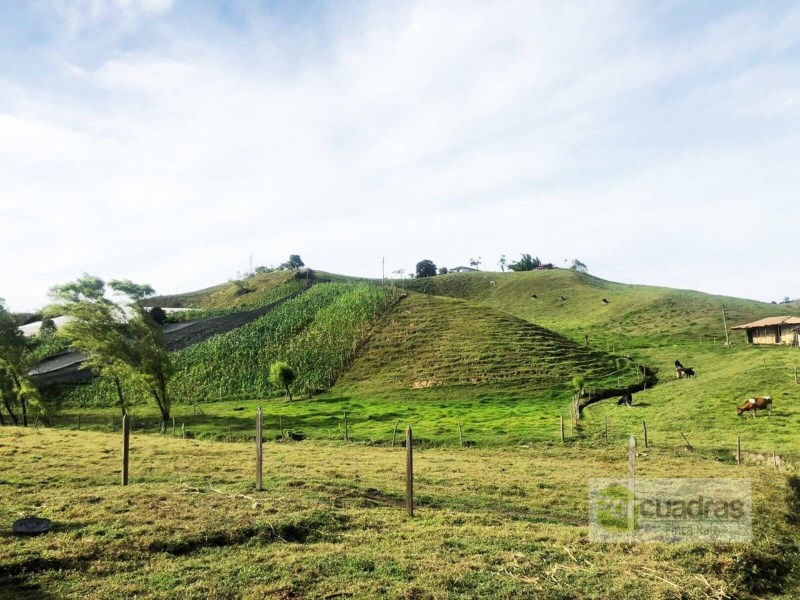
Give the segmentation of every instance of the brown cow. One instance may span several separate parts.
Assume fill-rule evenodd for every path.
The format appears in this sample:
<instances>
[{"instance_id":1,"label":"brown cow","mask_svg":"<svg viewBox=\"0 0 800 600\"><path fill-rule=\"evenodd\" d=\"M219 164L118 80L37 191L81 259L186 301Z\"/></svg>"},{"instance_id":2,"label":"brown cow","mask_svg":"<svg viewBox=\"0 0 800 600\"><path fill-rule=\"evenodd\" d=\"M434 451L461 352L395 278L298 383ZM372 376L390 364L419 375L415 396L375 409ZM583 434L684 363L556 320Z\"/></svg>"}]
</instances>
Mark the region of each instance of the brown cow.
<instances>
[{"instance_id":1,"label":"brown cow","mask_svg":"<svg viewBox=\"0 0 800 600\"><path fill-rule=\"evenodd\" d=\"M771 396L760 396L758 397L748 399L744 404L737 408L737 414L741 417L743 413L748 412L752 413L753 417L756 417L757 410L767 410L771 416L772 408L772 400Z\"/></svg>"}]
</instances>

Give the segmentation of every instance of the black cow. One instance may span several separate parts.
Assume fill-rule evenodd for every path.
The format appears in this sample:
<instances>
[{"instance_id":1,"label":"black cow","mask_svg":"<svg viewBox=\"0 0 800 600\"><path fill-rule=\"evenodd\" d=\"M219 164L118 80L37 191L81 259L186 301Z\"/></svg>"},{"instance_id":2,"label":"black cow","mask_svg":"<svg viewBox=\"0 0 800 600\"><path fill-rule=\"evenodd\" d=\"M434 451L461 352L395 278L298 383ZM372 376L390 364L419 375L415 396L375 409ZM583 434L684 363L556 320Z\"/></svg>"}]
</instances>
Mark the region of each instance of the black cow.
<instances>
[{"instance_id":1,"label":"black cow","mask_svg":"<svg viewBox=\"0 0 800 600\"><path fill-rule=\"evenodd\" d=\"M623 405L632 406L633 400L632 394L630 392L626 392L623 396L620 397L618 401L618 405Z\"/></svg>"}]
</instances>

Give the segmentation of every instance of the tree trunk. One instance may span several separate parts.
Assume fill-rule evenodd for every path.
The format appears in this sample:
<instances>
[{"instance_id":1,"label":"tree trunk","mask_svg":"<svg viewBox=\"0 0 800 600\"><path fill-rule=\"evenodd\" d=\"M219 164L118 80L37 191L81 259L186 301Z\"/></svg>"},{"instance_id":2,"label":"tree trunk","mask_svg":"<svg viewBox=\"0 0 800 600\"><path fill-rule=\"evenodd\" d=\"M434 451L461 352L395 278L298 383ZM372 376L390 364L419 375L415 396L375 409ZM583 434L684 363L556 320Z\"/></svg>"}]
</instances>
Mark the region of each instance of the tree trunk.
<instances>
[{"instance_id":1,"label":"tree trunk","mask_svg":"<svg viewBox=\"0 0 800 600\"><path fill-rule=\"evenodd\" d=\"M5 424L5 420L2 412L0 409L0 426L4 426Z\"/></svg>"},{"instance_id":2,"label":"tree trunk","mask_svg":"<svg viewBox=\"0 0 800 600\"><path fill-rule=\"evenodd\" d=\"M10 404L7 398L3 398L3 401L6 408L11 418L12 422L14 425L18 425L18 420L12 409Z\"/></svg>"},{"instance_id":3,"label":"tree trunk","mask_svg":"<svg viewBox=\"0 0 800 600\"><path fill-rule=\"evenodd\" d=\"M23 426L26 427L28 426L27 407L27 403L26 399L22 398L20 398L21 406L22 408Z\"/></svg>"},{"instance_id":4,"label":"tree trunk","mask_svg":"<svg viewBox=\"0 0 800 600\"><path fill-rule=\"evenodd\" d=\"M292 402L293 400L292 394L290 388L291 387L287 385L286 388L287 393L289 397L289 401Z\"/></svg>"},{"instance_id":5,"label":"tree trunk","mask_svg":"<svg viewBox=\"0 0 800 600\"><path fill-rule=\"evenodd\" d=\"M127 414L125 406L124 398L119 378L115 376L114 379L119 401L119 403L123 418Z\"/></svg>"}]
</instances>

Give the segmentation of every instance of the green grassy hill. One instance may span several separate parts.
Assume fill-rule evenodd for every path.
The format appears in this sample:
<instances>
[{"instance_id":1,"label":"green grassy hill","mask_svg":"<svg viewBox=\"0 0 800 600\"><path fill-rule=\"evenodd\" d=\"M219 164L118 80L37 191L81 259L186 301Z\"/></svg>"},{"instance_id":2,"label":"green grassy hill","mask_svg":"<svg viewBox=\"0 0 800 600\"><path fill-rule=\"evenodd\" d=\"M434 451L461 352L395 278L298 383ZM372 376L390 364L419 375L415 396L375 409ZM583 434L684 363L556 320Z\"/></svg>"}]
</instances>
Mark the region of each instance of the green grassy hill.
<instances>
[{"instance_id":1,"label":"green grassy hill","mask_svg":"<svg viewBox=\"0 0 800 600\"><path fill-rule=\"evenodd\" d=\"M146 300L145 305L175 308L214 309L224 309L253 306L258 303L261 298L276 288L293 279L297 274L293 271L276 271L269 273L259 274L234 282L228 282L207 288L182 294L156 296Z\"/></svg>"},{"instance_id":2,"label":"green grassy hill","mask_svg":"<svg viewBox=\"0 0 800 600\"><path fill-rule=\"evenodd\" d=\"M340 381L339 390L373 393L381 391L433 389L461 386L468 395L470 388L495 388L530 396L554 387L567 388L575 375L582 375L590 385L600 388L617 386L619 379L625 385L637 382L636 365L628 361L586 348L558 334L511 315L461 300L417 294L412 292L387 317L371 338L364 353Z\"/></svg>"},{"instance_id":3,"label":"green grassy hill","mask_svg":"<svg viewBox=\"0 0 800 600\"><path fill-rule=\"evenodd\" d=\"M587 334L591 345L625 347L648 346L706 339L724 339L722 308L724 303L729 327L768 316L799 313L796 309L751 300L711 295L694 291L649 286L629 285L607 281L571 270L556 269L519 273L477 273L455 274L408 281L409 289L430 294L459 298L481 303L582 341Z\"/></svg>"}]
</instances>

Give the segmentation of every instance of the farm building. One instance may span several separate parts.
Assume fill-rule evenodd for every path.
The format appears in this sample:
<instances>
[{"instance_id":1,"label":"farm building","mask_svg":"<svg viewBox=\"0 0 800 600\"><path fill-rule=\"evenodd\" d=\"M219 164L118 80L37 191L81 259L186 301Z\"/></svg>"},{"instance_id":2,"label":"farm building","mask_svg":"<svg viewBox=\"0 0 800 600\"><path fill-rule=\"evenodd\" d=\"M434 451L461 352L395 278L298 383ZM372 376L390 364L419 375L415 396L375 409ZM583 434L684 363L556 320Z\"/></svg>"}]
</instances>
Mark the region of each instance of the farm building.
<instances>
[{"instance_id":1,"label":"farm building","mask_svg":"<svg viewBox=\"0 0 800 600\"><path fill-rule=\"evenodd\" d=\"M477 272L478 270L474 268L463 266L459 266L454 268L449 269L448 273L458 273Z\"/></svg>"},{"instance_id":2,"label":"farm building","mask_svg":"<svg viewBox=\"0 0 800 600\"><path fill-rule=\"evenodd\" d=\"M732 330L745 330L748 344L769 345L791 345L796 346L800 345L800 317L784 316L770 317L746 324L733 327Z\"/></svg>"}]
</instances>

